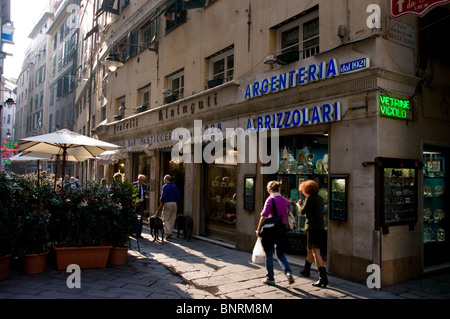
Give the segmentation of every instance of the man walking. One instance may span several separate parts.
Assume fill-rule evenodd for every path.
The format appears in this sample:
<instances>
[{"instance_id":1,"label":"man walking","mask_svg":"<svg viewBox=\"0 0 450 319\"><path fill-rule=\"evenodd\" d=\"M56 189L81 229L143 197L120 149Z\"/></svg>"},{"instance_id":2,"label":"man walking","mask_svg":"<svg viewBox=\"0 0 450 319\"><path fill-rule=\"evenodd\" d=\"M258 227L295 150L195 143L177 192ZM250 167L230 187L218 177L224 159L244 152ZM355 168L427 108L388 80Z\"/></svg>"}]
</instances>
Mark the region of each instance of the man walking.
<instances>
[{"instance_id":1,"label":"man walking","mask_svg":"<svg viewBox=\"0 0 450 319\"><path fill-rule=\"evenodd\" d=\"M162 217L164 225L164 231L166 235L166 240L172 238L172 235L176 218L178 206L181 202L181 199L179 191L176 185L172 183L173 179L169 174L164 177L164 184L162 188L162 193L159 201L163 204L163 212Z\"/></svg>"},{"instance_id":2,"label":"man walking","mask_svg":"<svg viewBox=\"0 0 450 319\"><path fill-rule=\"evenodd\" d=\"M141 237L143 222L144 211L147 209L146 202L147 185L145 184L144 183L145 179L145 175L139 174L138 179L139 180L133 183L133 184L135 188L137 191L137 198L139 201L136 206L136 213L138 216L138 221L136 225L135 226L136 233L139 238Z\"/></svg>"}]
</instances>

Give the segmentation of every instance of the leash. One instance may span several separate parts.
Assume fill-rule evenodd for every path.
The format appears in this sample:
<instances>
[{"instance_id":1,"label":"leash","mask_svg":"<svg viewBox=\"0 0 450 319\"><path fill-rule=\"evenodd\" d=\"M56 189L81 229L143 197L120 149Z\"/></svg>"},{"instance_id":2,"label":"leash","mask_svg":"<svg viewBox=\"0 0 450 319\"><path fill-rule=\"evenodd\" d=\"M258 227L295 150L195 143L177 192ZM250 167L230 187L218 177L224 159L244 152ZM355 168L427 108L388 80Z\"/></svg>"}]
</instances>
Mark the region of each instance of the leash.
<instances>
[{"instance_id":1,"label":"leash","mask_svg":"<svg viewBox=\"0 0 450 319\"><path fill-rule=\"evenodd\" d=\"M160 204L154 216L155 217L159 217L158 214L163 204L164 203L160 203Z\"/></svg>"}]
</instances>

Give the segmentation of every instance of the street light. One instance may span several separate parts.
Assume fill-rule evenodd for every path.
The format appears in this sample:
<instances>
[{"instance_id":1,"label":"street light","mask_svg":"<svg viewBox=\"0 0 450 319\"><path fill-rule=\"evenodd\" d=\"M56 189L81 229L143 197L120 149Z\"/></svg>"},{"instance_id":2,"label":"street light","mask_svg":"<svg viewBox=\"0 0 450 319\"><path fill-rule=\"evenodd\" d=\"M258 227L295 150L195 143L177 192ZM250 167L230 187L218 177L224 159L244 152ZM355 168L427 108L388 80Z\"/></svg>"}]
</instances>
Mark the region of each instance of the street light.
<instances>
[{"instance_id":1,"label":"street light","mask_svg":"<svg viewBox=\"0 0 450 319\"><path fill-rule=\"evenodd\" d=\"M8 107L10 108L14 105L16 104L14 100L10 97L5 101L5 102Z\"/></svg>"},{"instance_id":2,"label":"street light","mask_svg":"<svg viewBox=\"0 0 450 319\"><path fill-rule=\"evenodd\" d=\"M12 106L16 104L16 102L11 97L11 95L5 102L5 104L9 107L7 108L11 108ZM13 90L2 89L0 89L0 92L9 92L10 95L12 91ZM0 104L0 110L2 109L3 105Z\"/></svg>"},{"instance_id":3,"label":"street light","mask_svg":"<svg viewBox=\"0 0 450 319\"><path fill-rule=\"evenodd\" d=\"M115 72L117 68L118 68L124 65L123 64L118 58L116 53L111 52L107 58L103 61L100 63L106 66L111 72Z\"/></svg>"},{"instance_id":4,"label":"street light","mask_svg":"<svg viewBox=\"0 0 450 319\"><path fill-rule=\"evenodd\" d=\"M111 51L107 58L103 61L100 63L108 67L109 71L114 72L120 67L124 65L117 56L117 54L116 53ZM114 43L114 45L121 44L127 45L135 47L147 49L156 53L158 53L158 43L156 40L154 47L150 47L139 45L123 42L118 42Z\"/></svg>"}]
</instances>

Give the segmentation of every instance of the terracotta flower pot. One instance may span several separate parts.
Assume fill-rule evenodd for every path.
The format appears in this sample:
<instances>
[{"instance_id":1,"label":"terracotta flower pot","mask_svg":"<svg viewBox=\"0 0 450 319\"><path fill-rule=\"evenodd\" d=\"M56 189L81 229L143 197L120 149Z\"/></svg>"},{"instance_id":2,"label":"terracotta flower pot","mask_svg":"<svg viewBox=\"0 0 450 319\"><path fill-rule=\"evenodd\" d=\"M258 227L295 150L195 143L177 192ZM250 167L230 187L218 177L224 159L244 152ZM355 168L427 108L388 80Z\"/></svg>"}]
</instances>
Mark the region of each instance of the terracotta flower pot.
<instances>
[{"instance_id":1,"label":"terracotta flower pot","mask_svg":"<svg viewBox=\"0 0 450 319\"><path fill-rule=\"evenodd\" d=\"M47 258L49 251L46 251L46 252L38 254L25 254L24 257L24 272L27 274L36 274L41 273L45 271Z\"/></svg>"},{"instance_id":2,"label":"terracotta flower pot","mask_svg":"<svg viewBox=\"0 0 450 319\"><path fill-rule=\"evenodd\" d=\"M109 264L114 265L122 265L126 264L127 260L127 256L129 248L128 246L125 246L121 247L112 247L110 252L109 259Z\"/></svg>"},{"instance_id":3,"label":"terracotta flower pot","mask_svg":"<svg viewBox=\"0 0 450 319\"><path fill-rule=\"evenodd\" d=\"M70 264L74 264L78 265L81 269L94 268L102 268L106 267L108 260L109 254L112 246L100 246L78 247L62 247L54 246L56 257L57 270L66 270Z\"/></svg>"},{"instance_id":4,"label":"terracotta flower pot","mask_svg":"<svg viewBox=\"0 0 450 319\"><path fill-rule=\"evenodd\" d=\"M11 254L9 254L5 256L0 256L0 281L8 279L10 275L10 260Z\"/></svg>"}]
</instances>

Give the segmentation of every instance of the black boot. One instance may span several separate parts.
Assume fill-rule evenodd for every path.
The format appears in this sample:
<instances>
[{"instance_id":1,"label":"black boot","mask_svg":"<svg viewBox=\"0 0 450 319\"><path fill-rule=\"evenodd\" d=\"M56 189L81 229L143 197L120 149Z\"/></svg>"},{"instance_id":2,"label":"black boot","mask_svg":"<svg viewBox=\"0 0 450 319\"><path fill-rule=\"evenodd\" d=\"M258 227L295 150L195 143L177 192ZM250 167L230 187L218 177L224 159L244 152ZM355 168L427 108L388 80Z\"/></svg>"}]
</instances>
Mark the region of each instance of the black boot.
<instances>
[{"instance_id":1,"label":"black boot","mask_svg":"<svg viewBox=\"0 0 450 319\"><path fill-rule=\"evenodd\" d=\"M313 283L313 286L320 287L324 287L324 288L328 285L328 281L326 269L325 267L319 267L319 280L315 283Z\"/></svg>"},{"instance_id":2,"label":"black boot","mask_svg":"<svg viewBox=\"0 0 450 319\"><path fill-rule=\"evenodd\" d=\"M305 263L304 267L303 268L300 272L300 274L304 277L309 277L310 275L310 273L311 263L306 260Z\"/></svg>"}]
</instances>

